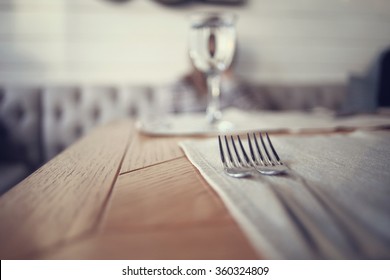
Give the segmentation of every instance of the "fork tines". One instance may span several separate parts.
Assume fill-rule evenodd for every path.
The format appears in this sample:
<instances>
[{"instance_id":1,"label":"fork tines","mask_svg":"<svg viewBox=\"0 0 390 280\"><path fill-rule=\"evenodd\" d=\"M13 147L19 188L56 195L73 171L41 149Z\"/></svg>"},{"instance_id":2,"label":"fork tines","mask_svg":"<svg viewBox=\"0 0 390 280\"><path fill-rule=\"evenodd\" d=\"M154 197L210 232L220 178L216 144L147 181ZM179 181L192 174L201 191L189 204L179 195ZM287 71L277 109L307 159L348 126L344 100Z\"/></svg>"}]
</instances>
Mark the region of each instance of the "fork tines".
<instances>
[{"instance_id":1,"label":"fork tines","mask_svg":"<svg viewBox=\"0 0 390 280\"><path fill-rule=\"evenodd\" d=\"M247 145L245 146L239 135L233 136L234 135L226 136L218 136L221 159L225 167L238 167L242 168L244 167L267 166L283 165L269 137L268 133L265 133L265 138L261 132L260 132L251 134L247 133ZM235 145L237 141L239 145ZM223 137L224 141L221 141Z\"/></svg>"}]
</instances>

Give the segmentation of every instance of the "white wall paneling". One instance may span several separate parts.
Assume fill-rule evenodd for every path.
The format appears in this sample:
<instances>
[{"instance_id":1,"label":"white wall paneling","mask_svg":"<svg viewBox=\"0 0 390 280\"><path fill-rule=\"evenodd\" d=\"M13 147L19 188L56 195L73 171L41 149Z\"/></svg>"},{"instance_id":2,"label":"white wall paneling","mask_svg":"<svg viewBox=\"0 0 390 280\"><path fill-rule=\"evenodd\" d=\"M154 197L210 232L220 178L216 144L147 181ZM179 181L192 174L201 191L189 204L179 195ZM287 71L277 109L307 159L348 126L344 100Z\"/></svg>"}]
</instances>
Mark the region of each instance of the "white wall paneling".
<instances>
[{"instance_id":1,"label":"white wall paneling","mask_svg":"<svg viewBox=\"0 0 390 280\"><path fill-rule=\"evenodd\" d=\"M239 7L227 7L198 4L176 8L165 7L151 0L130 0L122 4L114 4L107 0L0 0L0 83L52 84L61 83L80 83L160 84L173 81L185 73L190 67L186 51L188 26L187 17L190 12L204 10L232 10L239 15L238 25L239 47L236 69L237 74L245 79L257 82L290 83L344 82L351 73L363 73L382 50L390 45L390 0L248 0L247 5Z\"/></svg>"}]
</instances>

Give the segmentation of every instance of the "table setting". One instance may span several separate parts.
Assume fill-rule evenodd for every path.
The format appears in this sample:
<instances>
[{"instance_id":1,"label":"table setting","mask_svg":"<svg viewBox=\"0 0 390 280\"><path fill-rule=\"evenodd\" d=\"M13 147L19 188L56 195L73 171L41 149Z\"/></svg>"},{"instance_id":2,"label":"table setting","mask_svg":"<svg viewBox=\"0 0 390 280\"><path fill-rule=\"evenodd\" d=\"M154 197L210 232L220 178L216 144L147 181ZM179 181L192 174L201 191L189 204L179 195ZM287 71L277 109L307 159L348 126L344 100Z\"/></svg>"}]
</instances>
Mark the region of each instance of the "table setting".
<instances>
[{"instance_id":1,"label":"table setting","mask_svg":"<svg viewBox=\"0 0 390 280\"><path fill-rule=\"evenodd\" d=\"M387 164L390 154L390 115L388 110L361 114L341 115L323 108L303 111L246 110L232 107L220 109L221 77L231 67L236 47L236 16L231 13L197 13L190 17L189 54L194 67L204 75L207 86L207 105L204 112L151 116L116 120L96 128L45 164L2 196L0 200L0 219L2 226L0 242L0 257L9 259L287 259L390 259L390 171Z\"/></svg>"},{"instance_id":2,"label":"table setting","mask_svg":"<svg viewBox=\"0 0 390 280\"><path fill-rule=\"evenodd\" d=\"M231 65L235 44L235 16L230 14L198 14L191 17L189 53L195 67L206 75L208 89L208 104L205 113L192 113L160 117L154 120L139 121L137 127L140 132L149 136L202 136L207 138L181 141L179 145L188 159L217 194L259 255L272 259L385 259L390 257L390 191L390 172L386 163L390 157L390 134L387 130L390 126L389 114L358 114L345 116L323 109L308 112L296 111L275 112L271 111L245 111L231 107L222 112L219 107L220 89L220 76Z\"/></svg>"}]
</instances>

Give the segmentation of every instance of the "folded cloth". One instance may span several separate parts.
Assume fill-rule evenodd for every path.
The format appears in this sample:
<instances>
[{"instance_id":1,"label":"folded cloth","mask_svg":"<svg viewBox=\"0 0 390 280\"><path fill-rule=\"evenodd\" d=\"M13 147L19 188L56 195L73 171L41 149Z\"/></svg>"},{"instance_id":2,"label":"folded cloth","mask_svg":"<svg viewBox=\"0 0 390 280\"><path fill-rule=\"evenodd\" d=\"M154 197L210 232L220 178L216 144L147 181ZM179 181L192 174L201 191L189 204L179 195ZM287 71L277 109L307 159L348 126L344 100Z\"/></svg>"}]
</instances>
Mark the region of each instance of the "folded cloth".
<instances>
[{"instance_id":1,"label":"folded cloth","mask_svg":"<svg viewBox=\"0 0 390 280\"><path fill-rule=\"evenodd\" d=\"M227 126L227 130L232 132L262 130L263 131L287 131L291 132L312 131L329 131L345 129L390 127L390 119L389 115L373 114L359 115L355 115L347 117L335 117L332 112L324 110L311 113L296 111L277 112L271 111L244 111L232 108L224 111L224 120L233 124L233 126ZM178 135L215 134L219 133L215 126L209 126L207 125L204 113L192 113L190 114L163 116L153 120L141 120L138 124L139 129L146 134L157 135Z\"/></svg>"},{"instance_id":2,"label":"folded cloth","mask_svg":"<svg viewBox=\"0 0 390 280\"><path fill-rule=\"evenodd\" d=\"M188 140L179 143L187 157L221 198L230 212L260 255L270 259L375 259L390 258L390 170L388 166L390 155L390 131L358 131L348 134L309 136L271 136L272 141L281 158L290 168L289 174L282 176L265 176L254 173L253 177L238 179L230 177L224 174L219 154L217 138L204 140Z\"/></svg>"}]
</instances>

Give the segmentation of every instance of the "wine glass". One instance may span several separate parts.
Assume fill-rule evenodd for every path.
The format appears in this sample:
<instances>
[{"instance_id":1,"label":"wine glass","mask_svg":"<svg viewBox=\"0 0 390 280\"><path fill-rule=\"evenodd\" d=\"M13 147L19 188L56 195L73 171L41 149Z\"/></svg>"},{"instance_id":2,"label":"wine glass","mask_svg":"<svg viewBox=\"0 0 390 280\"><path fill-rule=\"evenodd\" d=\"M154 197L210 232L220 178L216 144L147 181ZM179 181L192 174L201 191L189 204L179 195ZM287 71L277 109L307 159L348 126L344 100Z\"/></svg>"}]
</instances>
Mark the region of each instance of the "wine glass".
<instances>
[{"instance_id":1,"label":"wine glass","mask_svg":"<svg viewBox=\"0 0 390 280\"><path fill-rule=\"evenodd\" d=\"M219 130L225 130L231 128L232 124L222 120L222 115L219 102L220 92L221 74L230 66L235 52L236 38L236 32L235 28L236 16L231 13L197 13L190 16L190 24L191 22L189 41L189 54L194 66L206 76L207 80L208 96L207 100L206 119L209 126L212 126Z\"/></svg>"}]
</instances>

